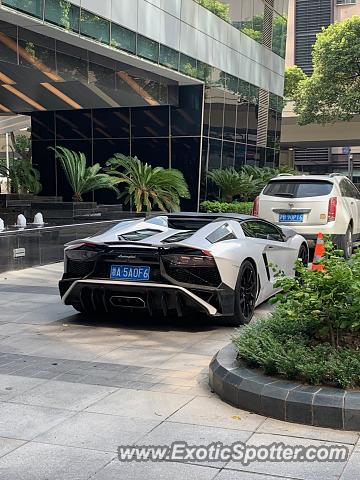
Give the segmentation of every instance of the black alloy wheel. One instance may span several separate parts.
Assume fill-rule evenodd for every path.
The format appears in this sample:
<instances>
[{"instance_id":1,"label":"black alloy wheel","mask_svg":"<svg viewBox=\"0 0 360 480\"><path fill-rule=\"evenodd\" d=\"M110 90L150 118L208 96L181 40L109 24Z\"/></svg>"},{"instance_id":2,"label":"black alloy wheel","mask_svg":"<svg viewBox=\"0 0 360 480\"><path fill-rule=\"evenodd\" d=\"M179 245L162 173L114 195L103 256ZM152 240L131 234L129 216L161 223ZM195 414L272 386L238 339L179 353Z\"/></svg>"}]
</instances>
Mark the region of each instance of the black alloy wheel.
<instances>
[{"instance_id":1,"label":"black alloy wheel","mask_svg":"<svg viewBox=\"0 0 360 480\"><path fill-rule=\"evenodd\" d=\"M224 325L237 327L241 325L248 324L252 318L254 313L258 290L258 282L256 269L253 263L249 260L245 260L240 267L236 288L235 287L234 315L222 317L221 322Z\"/></svg>"}]
</instances>

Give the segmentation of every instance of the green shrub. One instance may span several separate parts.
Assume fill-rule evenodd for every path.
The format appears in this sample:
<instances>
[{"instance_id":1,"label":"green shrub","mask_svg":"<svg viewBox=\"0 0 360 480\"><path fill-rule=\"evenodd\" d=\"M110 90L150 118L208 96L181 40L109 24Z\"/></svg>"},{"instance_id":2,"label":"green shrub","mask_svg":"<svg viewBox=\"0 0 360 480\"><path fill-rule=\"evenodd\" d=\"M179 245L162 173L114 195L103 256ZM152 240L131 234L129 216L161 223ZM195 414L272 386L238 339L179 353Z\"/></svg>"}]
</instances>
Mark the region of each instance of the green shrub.
<instances>
[{"instance_id":1,"label":"green shrub","mask_svg":"<svg viewBox=\"0 0 360 480\"><path fill-rule=\"evenodd\" d=\"M359 338L360 322L360 252L356 253L349 261L345 260L340 252L335 250L330 241L326 240L326 253L322 262L324 267L324 271L314 271L306 269L299 261L296 266L297 275L293 278L286 278L281 272L277 272L278 279L276 284L282 291L274 297L273 303L278 303L273 314L243 328L233 339L239 358L250 366L263 369L266 374L277 375L290 379L295 379L311 384L328 384L344 388L360 387L360 342Z\"/></svg>"},{"instance_id":2,"label":"green shrub","mask_svg":"<svg viewBox=\"0 0 360 480\"><path fill-rule=\"evenodd\" d=\"M261 368L268 375L277 375L292 380L298 380L310 384L325 384L343 388L354 388L360 386L360 351L347 347L334 347L327 343L314 343L307 326L292 329L289 334L287 323L276 315L261 319L257 323L246 326L234 336L233 341L238 353L238 358L251 367Z\"/></svg>"},{"instance_id":3,"label":"green shrub","mask_svg":"<svg viewBox=\"0 0 360 480\"><path fill-rule=\"evenodd\" d=\"M252 202L236 202L230 203L215 201L205 201L201 203L201 207L202 211L209 213L237 213L242 214L251 215L252 211L252 206L253 206Z\"/></svg>"}]
</instances>

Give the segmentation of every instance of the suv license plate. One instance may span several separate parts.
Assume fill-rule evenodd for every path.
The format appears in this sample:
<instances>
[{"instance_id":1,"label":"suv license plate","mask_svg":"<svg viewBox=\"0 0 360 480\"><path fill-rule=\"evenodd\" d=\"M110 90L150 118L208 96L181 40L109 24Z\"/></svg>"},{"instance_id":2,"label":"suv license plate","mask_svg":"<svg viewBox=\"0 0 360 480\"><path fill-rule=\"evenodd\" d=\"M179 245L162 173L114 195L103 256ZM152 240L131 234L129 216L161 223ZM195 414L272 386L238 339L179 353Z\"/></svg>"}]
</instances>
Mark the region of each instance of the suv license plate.
<instances>
[{"instance_id":1,"label":"suv license plate","mask_svg":"<svg viewBox=\"0 0 360 480\"><path fill-rule=\"evenodd\" d=\"M150 266L142 266L120 265L112 265L110 271L110 279L115 280L143 281L150 281Z\"/></svg>"},{"instance_id":2,"label":"suv license plate","mask_svg":"<svg viewBox=\"0 0 360 480\"><path fill-rule=\"evenodd\" d=\"M304 218L304 215L302 214L285 213L279 215L279 222L303 222Z\"/></svg>"}]
</instances>

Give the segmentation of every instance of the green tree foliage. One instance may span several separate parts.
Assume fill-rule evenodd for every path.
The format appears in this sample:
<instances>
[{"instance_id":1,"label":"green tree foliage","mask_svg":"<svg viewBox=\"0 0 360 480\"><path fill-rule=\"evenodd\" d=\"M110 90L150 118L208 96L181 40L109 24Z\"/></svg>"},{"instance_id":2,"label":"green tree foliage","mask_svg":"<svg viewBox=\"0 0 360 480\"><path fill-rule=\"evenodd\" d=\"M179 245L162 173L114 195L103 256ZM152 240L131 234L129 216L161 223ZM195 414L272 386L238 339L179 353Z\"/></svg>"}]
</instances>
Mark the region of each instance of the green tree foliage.
<instances>
[{"instance_id":1,"label":"green tree foliage","mask_svg":"<svg viewBox=\"0 0 360 480\"><path fill-rule=\"evenodd\" d=\"M230 22L230 7L229 5L218 0L196 0L198 3L204 7L212 12L219 17L228 22Z\"/></svg>"},{"instance_id":2,"label":"green tree foliage","mask_svg":"<svg viewBox=\"0 0 360 480\"><path fill-rule=\"evenodd\" d=\"M316 122L322 124L334 122L338 120L348 121L356 114L360 114L360 16L354 16L344 21L333 24L318 34L313 50L313 64L314 70L312 76L300 82L300 86L295 99L295 112L299 115L298 122L303 125Z\"/></svg>"},{"instance_id":3,"label":"green tree foliage","mask_svg":"<svg viewBox=\"0 0 360 480\"><path fill-rule=\"evenodd\" d=\"M218 0L197 0L198 3L212 12L216 15L221 18L227 22L230 22L230 7L227 3L223 3Z\"/></svg>"},{"instance_id":4,"label":"green tree foliage","mask_svg":"<svg viewBox=\"0 0 360 480\"><path fill-rule=\"evenodd\" d=\"M245 202L253 200L261 191L271 178L275 177L281 173L287 173L292 174L296 172L292 169L287 167L273 168L266 167L262 168L248 165L242 167L238 170L236 170L232 167L225 169L217 169L213 170L208 173L208 178L219 187L221 195L221 200L231 203L236 196L242 198Z\"/></svg>"},{"instance_id":5,"label":"green tree foliage","mask_svg":"<svg viewBox=\"0 0 360 480\"><path fill-rule=\"evenodd\" d=\"M301 68L295 65L285 68L285 73L284 97L284 98L288 100L294 99L299 88L300 82L308 78Z\"/></svg>"},{"instance_id":6,"label":"green tree foliage","mask_svg":"<svg viewBox=\"0 0 360 480\"><path fill-rule=\"evenodd\" d=\"M285 56L287 20L279 15L275 15L273 22L273 31L272 50L279 55L283 57ZM240 29L241 31L259 43L262 43L263 39L264 19L264 15L256 15L250 20L241 22Z\"/></svg>"},{"instance_id":7,"label":"green tree foliage","mask_svg":"<svg viewBox=\"0 0 360 480\"><path fill-rule=\"evenodd\" d=\"M107 163L107 173L113 177L114 181L118 184L122 183L126 185L126 203L133 202L137 212L150 211L156 207L163 211L180 211L180 198L190 198L189 190L183 175L179 170L173 169L165 169L161 167L153 167L150 165L142 163L137 157L130 157L120 154L116 154Z\"/></svg>"},{"instance_id":8,"label":"green tree foliage","mask_svg":"<svg viewBox=\"0 0 360 480\"><path fill-rule=\"evenodd\" d=\"M40 175L38 171L32 163L32 149L31 136L23 134L15 135L12 131L10 135L11 141L10 147L13 153L12 157L9 162L9 168L6 167L5 162L3 162L0 168L0 175L7 177L10 185L10 191L13 193L29 193L36 194L40 193L42 186L40 182Z\"/></svg>"},{"instance_id":9,"label":"green tree foliage","mask_svg":"<svg viewBox=\"0 0 360 480\"><path fill-rule=\"evenodd\" d=\"M312 384L331 383L341 387L358 387L360 383L360 343L359 339L360 323L360 253L358 252L349 260L343 259L342 252L335 250L330 241L326 239L326 253L323 260L324 271L309 270L299 261L296 266L296 277L286 278L279 271L276 286L282 290L273 300L278 303L273 314L252 325L247 326L235 337L234 342L240 358L250 365L263 368L267 374L284 376L290 379L298 379Z\"/></svg>"},{"instance_id":10,"label":"green tree foliage","mask_svg":"<svg viewBox=\"0 0 360 480\"><path fill-rule=\"evenodd\" d=\"M73 200L76 202L81 202L83 194L100 189L111 189L116 191L115 184L117 183L113 177L107 174L101 173L101 168L98 163L92 166L86 167L86 156L82 153L78 153L62 147L56 147L54 150L51 146L51 149L55 151L55 157L59 160L69 183L73 191Z\"/></svg>"},{"instance_id":11,"label":"green tree foliage","mask_svg":"<svg viewBox=\"0 0 360 480\"><path fill-rule=\"evenodd\" d=\"M242 171L237 171L232 167L225 169L214 169L208 173L208 177L220 190L222 200L231 203L235 196L239 196L246 201L253 197L259 186L259 182L252 175Z\"/></svg>"}]
</instances>

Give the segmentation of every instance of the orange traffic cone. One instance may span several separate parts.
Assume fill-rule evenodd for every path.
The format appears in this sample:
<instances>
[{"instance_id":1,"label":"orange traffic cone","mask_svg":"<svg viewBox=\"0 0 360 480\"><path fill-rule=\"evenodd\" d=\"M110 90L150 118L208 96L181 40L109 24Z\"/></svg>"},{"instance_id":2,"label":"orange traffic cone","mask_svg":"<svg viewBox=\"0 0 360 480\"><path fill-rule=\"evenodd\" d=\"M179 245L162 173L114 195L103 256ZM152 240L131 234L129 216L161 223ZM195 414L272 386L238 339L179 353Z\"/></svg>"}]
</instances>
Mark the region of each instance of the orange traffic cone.
<instances>
[{"instance_id":1,"label":"orange traffic cone","mask_svg":"<svg viewBox=\"0 0 360 480\"><path fill-rule=\"evenodd\" d=\"M322 233L318 233L317 238L312 266L312 270L318 270L322 271L324 270L324 266L320 263L325 253L324 239L324 235Z\"/></svg>"}]
</instances>

